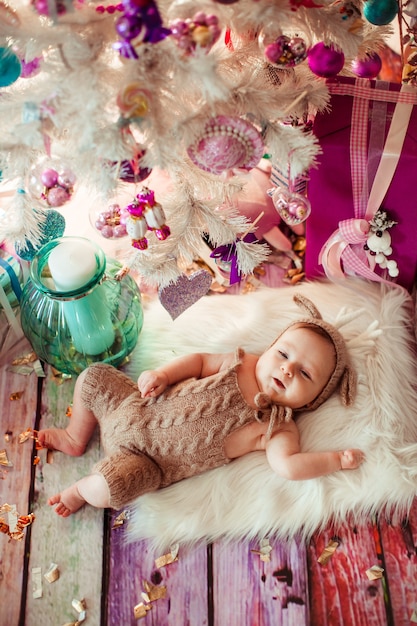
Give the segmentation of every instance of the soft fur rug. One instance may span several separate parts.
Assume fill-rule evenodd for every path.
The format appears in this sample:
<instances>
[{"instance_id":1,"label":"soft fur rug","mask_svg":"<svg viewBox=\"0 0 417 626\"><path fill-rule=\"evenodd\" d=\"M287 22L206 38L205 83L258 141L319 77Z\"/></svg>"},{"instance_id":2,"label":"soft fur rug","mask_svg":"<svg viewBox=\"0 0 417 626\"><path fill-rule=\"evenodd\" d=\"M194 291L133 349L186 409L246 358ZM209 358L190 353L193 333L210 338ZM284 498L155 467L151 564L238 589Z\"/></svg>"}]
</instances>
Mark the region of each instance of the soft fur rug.
<instances>
[{"instance_id":1,"label":"soft fur rug","mask_svg":"<svg viewBox=\"0 0 417 626\"><path fill-rule=\"evenodd\" d=\"M144 327L126 372L135 379L142 369L149 368L190 351L225 352L240 345L249 352L261 353L288 322L299 317L300 311L291 298L298 290L313 301L327 320L338 324L348 343L352 361L358 371L358 394L354 407L344 408L336 394L314 413L303 413L297 418L304 450L342 449L356 446L366 452L366 461L358 470L340 472L313 480L292 482L281 478L271 471L262 452L253 453L222 467L183 481L158 492L142 496L131 504L130 539L152 538L158 547L167 546L175 542L190 543L200 540L210 541L220 537L232 539L263 537L272 533L283 538L290 538L297 534L306 538L332 520L336 525L348 518L358 522L372 514L384 512L394 521L407 512L416 493L417 481L417 376L411 299L404 291L351 279L349 286L318 282L276 289L265 288L245 295L207 295L173 321L157 300L146 305Z\"/></svg>"}]
</instances>

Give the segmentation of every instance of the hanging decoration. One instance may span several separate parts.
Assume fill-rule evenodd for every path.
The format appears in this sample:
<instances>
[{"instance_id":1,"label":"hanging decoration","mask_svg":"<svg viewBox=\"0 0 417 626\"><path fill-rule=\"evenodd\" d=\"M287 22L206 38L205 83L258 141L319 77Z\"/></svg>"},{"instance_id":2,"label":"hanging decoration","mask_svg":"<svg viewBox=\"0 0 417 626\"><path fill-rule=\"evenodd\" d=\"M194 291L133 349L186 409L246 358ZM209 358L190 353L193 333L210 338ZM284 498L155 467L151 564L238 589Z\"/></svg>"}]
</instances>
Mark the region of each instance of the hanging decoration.
<instances>
[{"instance_id":1,"label":"hanging decoration","mask_svg":"<svg viewBox=\"0 0 417 626\"><path fill-rule=\"evenodd\" d=\"M148 230L153 231L159 240L164 241L170 234L170 228L165 224L166 216L160 203L156 202L154 192L144 186L136 196L133 202L126 206L125 211L129 214L126 218L125 224L127 232L132 238L132 246L137 249L145 251L148 247L148 241L145 236Z\"/></svg>"},{"instance_id":2,"label":"hanging decoration","mask_svg":"<svg viewBox=\"0 0 417 626\"><path fill-rule=\"evenodd\" d=\"M220 174L234 168L243 168L248 170L256 166L263 154L264 148L262 139L256 128L250 123L239 117L221 115L211 119L206 123L204 131L187 150L189 156L194 163L203 170L216 174Z\"/></svg>"}]
</instances>

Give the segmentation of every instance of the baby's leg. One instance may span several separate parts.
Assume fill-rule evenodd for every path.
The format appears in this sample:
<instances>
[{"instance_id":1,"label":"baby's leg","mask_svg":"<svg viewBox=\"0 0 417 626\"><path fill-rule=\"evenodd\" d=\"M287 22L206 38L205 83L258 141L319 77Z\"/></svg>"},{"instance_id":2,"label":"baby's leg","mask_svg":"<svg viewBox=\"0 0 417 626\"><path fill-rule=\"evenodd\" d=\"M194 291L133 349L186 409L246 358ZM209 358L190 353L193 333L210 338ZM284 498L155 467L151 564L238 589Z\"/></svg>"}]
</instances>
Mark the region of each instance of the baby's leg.
<instances>
[{"instance_id":1,"label":"baby's leg","mask_svg":"<svg viewBox=\"0 0 417 626\"><path fill-rule=\"evenodd\" d=\"M38 432L38 441L41 446L51 449L58 450L72 456L81 456L84 452L87 445L95 429L97 422L93 412L85 408L81 398L81 390L87 370L84 370L77 379L74 391L72 413L68 427L64 429L57 428L45 429Z\"/></svg>"},{"instance_id":2,"label":"baby's leg","mask_svg":"<svg viewBox=\"0 0 417 626\"><path fill-rule=\"evenodd\" d=\"M56 504L55 512L62 517L67 517L80 509L83 505L87 503L97 508L105 508L109 507L110 495L107 483L101 474L91 474L81 479L66 489L48 499L48 504L52 506Z\"/></svg>"}]
</instances>

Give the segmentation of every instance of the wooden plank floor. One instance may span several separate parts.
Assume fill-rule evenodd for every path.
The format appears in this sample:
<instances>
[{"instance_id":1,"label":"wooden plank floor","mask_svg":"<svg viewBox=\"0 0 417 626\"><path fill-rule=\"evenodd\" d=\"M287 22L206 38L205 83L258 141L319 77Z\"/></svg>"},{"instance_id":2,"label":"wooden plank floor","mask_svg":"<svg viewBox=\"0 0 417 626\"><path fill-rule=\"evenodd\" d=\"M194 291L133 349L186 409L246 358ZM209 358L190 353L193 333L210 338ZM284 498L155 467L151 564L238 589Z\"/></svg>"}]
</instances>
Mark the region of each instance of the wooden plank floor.
<instances>
[{"instance_id":1,"label":"wooden plank floor","mask_svg":"<svg viewBox=\"0 0 417 626\"><path fill-rule=\"evenodd\" d=\"M356 527L348 524L336 531L330 527L316 536L306 546L302 541L282 542L269 538L270 560L261 560L259 542L216 543L209 546L180 548L177 562L157 568L154 560L161 556L148 543L126 544L126 525L112 528L117 512L100 512L88 507L68 519L57 517L46 503L47 496L85 473L99 455L99 441L95 439L82 459L67 458L58 452L47 462L46 451L36 452L32 438L19 444L19 435L29 428L66 424L66 411L72 399L73 381L55 379L48 367L46 379L38 379L35 373L26 376L8 372L4 365L0 371L2 447L13 467L1 466L1 504L15 505L19 514L35 513L35 521L23 531L24 537L20 542L1 532L0 583L0 626L62 626L75 623L79 615L72 606L73 601L86 600L86 623L95 626L133 626L140 623L156 626L273 626L334 625L375 626L412 624L417 618L413 615L417 600L417 504L413 507L409 519L393 527L384 521ZM166 597L153 601L143 620L134 618L134 607L143 601L142 593L153 587L166 588ZM337 535L338 547L325 566L317 562L324 549ZM369 580L365 572L375 564L384 568L383 579ZM44 576L52 563L56 563L60 572L59 580L49 583ZM40 582L42 589L41 597L34 596ZM22 395L17 399L11 399L16 391ZM34 466L34 458L39 454L40 462ZM1 515L7 524L7 512Z\"/></svg>"}]
</instances>

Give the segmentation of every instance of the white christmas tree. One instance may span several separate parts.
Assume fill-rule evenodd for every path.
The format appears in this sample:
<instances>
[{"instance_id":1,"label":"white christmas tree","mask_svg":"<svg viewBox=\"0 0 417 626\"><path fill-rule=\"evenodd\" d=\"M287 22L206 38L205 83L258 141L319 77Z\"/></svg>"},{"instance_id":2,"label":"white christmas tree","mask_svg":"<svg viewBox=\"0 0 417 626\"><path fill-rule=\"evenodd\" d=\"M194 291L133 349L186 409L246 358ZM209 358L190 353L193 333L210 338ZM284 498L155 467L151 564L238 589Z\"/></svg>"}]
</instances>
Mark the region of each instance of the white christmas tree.
<instances>
[{"instance_id":1,"label":"white christmas tree","mask_svg":"<svg viewBox=\"0 0 417 626\"><path fill-rule=\"evenodd\" d=\"M249 221L232 207L232 198L245 184L244 170L266 155L278 168L289 169L294 179L315 165L320 146L305 122L329 104L326 80L334 60L341 61L340 75L352 75L352 62L379 50L392 30L384 15L372 23L363 16L365 2L345 0L270 0L206 1L128 0L116 5L60 0L36 0L31 4L17 1L0 4L0 168L7 201L0 212L0 241L6 240L21 248L40 245L52 208L65 212L65 203L75 202L80 189L86 190L100 211L119 202L120 192L131 194L124 261L151 283L164 286L180 275L182 263L198 255L202 235L206 235L213 247L234 244L241 273L248 274L269 254L264 244L243 242L242 235L252 229ZM169 175L173 189L164 199L162 215L157 196L140 186L151 169L160 169ZM376 3L376 15L393 8L389 0L367 0Z\"/></svg>"}]
</instances>

